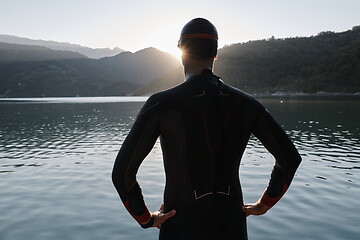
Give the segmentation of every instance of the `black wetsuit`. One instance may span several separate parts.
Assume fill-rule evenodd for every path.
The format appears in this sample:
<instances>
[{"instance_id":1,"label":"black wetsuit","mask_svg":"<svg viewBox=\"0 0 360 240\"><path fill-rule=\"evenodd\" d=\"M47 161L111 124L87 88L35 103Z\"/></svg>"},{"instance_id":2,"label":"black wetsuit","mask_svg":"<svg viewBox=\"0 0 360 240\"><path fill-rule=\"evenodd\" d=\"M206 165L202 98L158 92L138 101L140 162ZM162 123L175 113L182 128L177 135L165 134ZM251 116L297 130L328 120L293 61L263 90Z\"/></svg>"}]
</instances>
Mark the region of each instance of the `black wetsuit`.
<instances>
[{"instance_id":1,"label":"black wetsuit","mask_svg":"<svg viewBox=\"0 0 360 240\"><path fill-rule=\"evenodd\" d=\"M242 156L251 134L255 135L273 155L276 160L268 187L265 191L261 201L271 207L280 199L290 184L301 159L297 151L283 130L274 120L263 106L252 97L235 88L229 86L224 83L209 70L205 70L201 75L194 76L183 83L171 89L152 95L142 108L116 159L113 171L113 182L125 206L132 216L140 223L149 220L149 212L143 200L140 188L136 180L136 173L141 163L152 148L156 140L160 135L161 144L166 175L166 184L164 194L164 200L165 212L175 209L178 213L163 224L160 231L160 239L168 240L231 239L247 239L246 217L242 209L243 200L239 177L239 167Z\"/></svg>"}]
</instances>

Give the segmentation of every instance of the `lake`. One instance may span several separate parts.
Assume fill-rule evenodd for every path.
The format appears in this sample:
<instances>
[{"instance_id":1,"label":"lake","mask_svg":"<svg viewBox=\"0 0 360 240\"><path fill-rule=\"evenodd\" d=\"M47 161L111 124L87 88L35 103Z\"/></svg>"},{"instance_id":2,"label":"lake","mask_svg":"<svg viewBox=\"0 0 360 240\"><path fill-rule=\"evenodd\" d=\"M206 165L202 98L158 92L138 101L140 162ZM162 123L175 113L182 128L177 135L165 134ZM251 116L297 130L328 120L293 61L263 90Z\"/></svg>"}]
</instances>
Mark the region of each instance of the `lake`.
<instances>
[{"instance_id":1,"label":"lake","mask_svg":"<svg viewBox=\"0 0 360 240\"><path fill-rule=\"evenodd\" d=\"M0 101L0 240L30 239L41 240L53 240L92 239L96 240L129 239L134 240L146 239L155 240L158 236L158 229L142 230L124 208L111 181L111 174L113 163L118 151L132 124L136 115L146 98L142 97L115 97L107 98L4 99ZM260 100L284 128L300 152L303 160L290 188L281 201L263 216L248 216L248 229L249 239L255 240L270 239L308 239L317 240L359 239L360 233L360 96L308 96L286 97L261 97ZM240 170L240 177L246 202L254 202L260 197L267 185L274 159L255 138L251 138L243 158ZM164 183L161 148L158 141L141 166L138 176L148 207L153 211L157 209L162 201L162 194Z\"/></svg>"}]
</instances>

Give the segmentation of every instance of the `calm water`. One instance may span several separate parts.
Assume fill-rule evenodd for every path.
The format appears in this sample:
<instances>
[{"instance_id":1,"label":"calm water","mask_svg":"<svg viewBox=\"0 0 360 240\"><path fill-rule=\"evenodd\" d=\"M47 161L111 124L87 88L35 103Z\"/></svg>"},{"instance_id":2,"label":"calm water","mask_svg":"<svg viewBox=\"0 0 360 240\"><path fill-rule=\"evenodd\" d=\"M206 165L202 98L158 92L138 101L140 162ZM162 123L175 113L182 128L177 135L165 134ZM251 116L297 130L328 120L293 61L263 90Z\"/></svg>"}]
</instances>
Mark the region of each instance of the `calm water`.
<instances>
[{"instance_id":1,"label":"calm water","mask_svg":"<svg viewBox=\"0 0 360 240\"><path fill-rule=\"evenodd\" d=\"M0 240L34 239L39 240L59 239L63 240L82 239L132 239L157 239L158 229L141 230L124 209L111 182L111 173L113 162L120 147L131 126L144 98L75 98L71 99L35 100L0 102ZM360 97L309 97L287 98L275 97L261 100L287 132L294 142L303 158L302 163L287 194L270 212L263 216L249 216L248 223L250 239L359 239L360 233L360 123ZM240 176L246 202L254 202L260 197L268 182L273 162L272 158L254 137L250 142L243 159L240 171ZM139 179L148 205L151 210L156 210L161 202L164 179L160 145L156 143L153 150L146 159L139 172Z\"/></svg>"}]
</instances>

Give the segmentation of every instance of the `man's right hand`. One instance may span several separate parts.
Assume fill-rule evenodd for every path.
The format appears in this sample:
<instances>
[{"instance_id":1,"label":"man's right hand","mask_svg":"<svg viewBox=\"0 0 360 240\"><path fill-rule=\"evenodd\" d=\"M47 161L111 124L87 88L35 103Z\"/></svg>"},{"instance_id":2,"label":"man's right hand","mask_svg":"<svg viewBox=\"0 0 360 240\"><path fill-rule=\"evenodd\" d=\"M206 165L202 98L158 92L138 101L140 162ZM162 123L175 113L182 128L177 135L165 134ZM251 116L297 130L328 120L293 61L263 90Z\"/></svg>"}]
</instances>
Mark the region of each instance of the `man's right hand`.
<instances>
[{"instance_id":1,"label":"man's right hand","mask_svg":"<svg viewBox=\"0 0 360 240\"><path fill-rule=\"evenodd\" d=\"M254 204L244 204L242 208L242 209L246 214L247 216L252 215L262 215L266 213L266 212L271 208L267 206L259 201L258 201Z\"/></svg>"}]
</instances>

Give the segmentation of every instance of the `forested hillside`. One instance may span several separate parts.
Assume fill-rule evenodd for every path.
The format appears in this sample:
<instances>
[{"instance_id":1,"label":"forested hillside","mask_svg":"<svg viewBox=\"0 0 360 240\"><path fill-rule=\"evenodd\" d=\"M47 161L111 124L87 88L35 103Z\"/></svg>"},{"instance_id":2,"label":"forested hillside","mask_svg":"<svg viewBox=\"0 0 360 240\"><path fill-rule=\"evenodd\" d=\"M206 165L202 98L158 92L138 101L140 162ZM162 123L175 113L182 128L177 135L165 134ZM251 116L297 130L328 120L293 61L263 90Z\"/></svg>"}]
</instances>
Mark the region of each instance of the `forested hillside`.
<instances>
[{"instance_id":1,"label":"forested hillside","mask_svg":"<svg viewBox=\"0 0 360 240\"><path fill-rule=\"evenodd\" d=\"M274 93L316 93L321 92L344 93L353 93L360 92L360 26L348 31L338 33L330 32L322 32L315 36L280 39L272 38L264 40L253 41L226 46L218 51L218 58L215 64L214 72L225 82L253 94ZM138 93L145 94L149 94L169 87L169 83L179 84L182 74L179 70L170 75L155 80L154 83L142 88Z\"/></svg>"},{"instance_id":2,"label":"forested hillside","mask_svg":"<svg viewBox=\"0 0 360 240\"><path fill-rule=\"evenodd\" d=\"M314 71L312 75L306 79L304 86L305 90L309 91L313 91L313 89L320 91L338 92L340 90L343 92L360 92L360 39L352 44L337 51L329 57L322 60L317 66Z\"/></svg>"},{"instance_id":3,"label":"forested hillside","mask_svg":"<svg viewBox=\"0 0 360 240\"><path fill-rule=\"evenodd\" d=\"M275 92L279 91L296 92L317 92L321 91L330 92L356 92L360 91L359 84L360 80L359 71L360 51L359 53L360 39L360 27L356 27L348 31L339 33L329 32L322 32L316 36L281 39L270 38L266 40L254 41L241 44L237 44L225 47L219 51L219 59L216 63L215 72L227 82L246 91L254 93Z\"/></svg>"}]
</instances>

